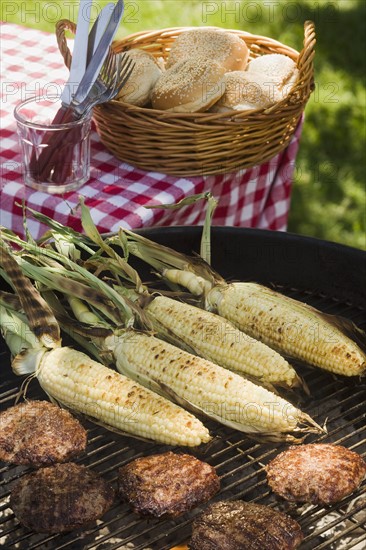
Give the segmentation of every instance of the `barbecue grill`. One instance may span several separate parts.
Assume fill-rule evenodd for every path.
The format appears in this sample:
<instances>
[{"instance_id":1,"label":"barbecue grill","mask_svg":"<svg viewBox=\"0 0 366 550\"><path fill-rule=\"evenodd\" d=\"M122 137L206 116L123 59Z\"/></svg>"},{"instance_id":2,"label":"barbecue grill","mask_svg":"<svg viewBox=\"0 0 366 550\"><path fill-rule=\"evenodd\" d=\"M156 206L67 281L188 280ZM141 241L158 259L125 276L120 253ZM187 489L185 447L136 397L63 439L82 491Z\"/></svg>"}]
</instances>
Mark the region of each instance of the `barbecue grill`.
<instances>
[{"instance_id":1,"label":"barbecue grill","mask_svg":"<svg viewBox=\"0 0 366 550\"><path fill-rule=\"evenodd\" d=\"M212 228L212 265L227 279L253 280L275 287L290 296L306 302L328 313L341 314L366 330L366 253L349 247L295 235L239 228ZM292 515L301 525L305 537L301 550L358 550L366 547L366 482L353 494L338 504L325 508L313 505L294 506L277 499L269 489L263 467L286 445L263 444L247 437L240 432L223 427L211 421L205 421L214 437L211 442L189 452L215 466L221 479L222 490L212 501L238 498L273 506ZM86 529L62 535L39 535L21 527L9 507L9 493L14 482L30 469L0 464L1 477L0 492L0 546L9 549L75 550L98 549L167 550L189 539L192 519L205 507L200 507L176 520L143 520L132 513L127 504L116 502L112 509L99 521ZM310 396L291 395L291 399L320 424L326 423L328 431L327 435L307 437L306 442L325 442L343 445L366 457L365 416L366 388L365 380L343 378L298 364L296 366L305 379L310 391ZM83 419L88 431L89 441L86 454L77 461L100 473L114 485L116 482L118 468L136 457L177 449L122 436ZM201 232L199 228L177 228L141 230L147 237L187 253L198 251ZM5 342L0 341L0 401L2 410L13 405L20 389L22 381L11 373L10 358ZM27 397L34 399L46 398L35 379L28 386ZM151 278L150 270L138 263L145 277Z\"/></svg>"}]
</instances>

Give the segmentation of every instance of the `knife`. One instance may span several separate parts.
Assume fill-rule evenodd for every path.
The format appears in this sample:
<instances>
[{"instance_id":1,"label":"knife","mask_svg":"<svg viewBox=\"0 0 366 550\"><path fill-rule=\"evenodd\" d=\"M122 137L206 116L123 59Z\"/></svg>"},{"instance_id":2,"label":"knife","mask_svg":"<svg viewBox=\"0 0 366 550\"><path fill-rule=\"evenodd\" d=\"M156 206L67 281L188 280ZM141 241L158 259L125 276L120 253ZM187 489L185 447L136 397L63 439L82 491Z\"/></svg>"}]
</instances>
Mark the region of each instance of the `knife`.
<instances>
[{"instance_id":1,"label":"knife","mask_svg":"<svg viewBox=\"0 0 366 550\"><path fill-rule=\"evenodd\" d=\"M123 14L124 6L123 0L118 0L113 10L109 21L105 30L89 63L72 100L72 103L79 104L86 98L99 75L101 69L106 57L115 34L118 28Z\"/></svg>"},{"instance_id":2,"label":"knife","mask_svg":"<svg viewBox=\"0 0 366 550\"><path fill-rule=\"evenodd\" d=\"M98 45L109 20L113 9L114 5L113 3L108 3L99 13L95 21L89 34L88 46L87 55L87 61L86 65L88 65L92 56L95 52Z\"/></svg>"},{"instance_id":3,"label":"knife","mask_svg":"<svg viewBox=\"0 0 366 550\"><path fill-rule=\"evenodd\" d=\"M90 17L92 2L89 0L80 0L77 24L72 59L68 81L66 83L61 96L61 101L64 106L69 105L73 96L77 89L86 70L87 64L87 59L88 41Z\"/></svg>"}]
</instances>

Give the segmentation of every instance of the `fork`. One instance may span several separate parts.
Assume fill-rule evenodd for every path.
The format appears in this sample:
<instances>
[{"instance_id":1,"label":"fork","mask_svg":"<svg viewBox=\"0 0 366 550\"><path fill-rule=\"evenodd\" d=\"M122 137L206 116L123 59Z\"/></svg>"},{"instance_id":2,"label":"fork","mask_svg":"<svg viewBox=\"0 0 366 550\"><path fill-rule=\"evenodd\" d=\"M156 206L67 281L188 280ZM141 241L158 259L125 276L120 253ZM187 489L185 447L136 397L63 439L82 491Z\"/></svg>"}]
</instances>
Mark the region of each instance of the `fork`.
<instances>
[{"instance_id":1,"label":"fork","mask_svg":"<svg viewBox=\"0 0 366 550\"><path fill-rule=\"evenodd\" d=\"M125 54L117 54L111 49L103 65L101 72L88 95L82 102L78 103L72 100L69 106L63 105L57 114L59 116L53 122L59 124L69 123L79 120L90 112L94 106L108 101L114 98L126 83L134 68L134 62ZM40 181L46 181L51 179L54 183L62 183L67 177L72 168L70 160L75 144L80 141L80 127L76 127L69 130L66 143L61 145L66 133L62 132L55 133L48 142L48 146L43 149L38 159L34 157L31 161L31 168L35 177Z\"/></svg>"},{"instance_id":2,"label":"fork","mask_svg":"<svg viewBox=\"0 0 366 550\"><path fill-rule=\"evenodd\" d=\"M103 103L112 99L117 95L126 83L132 73L135 63L124 53L116 55L112 50L108 55L101 72L99 76L85 100L79 103L71 101L70 106L79 118L89 112L95 105Z\"/></svg>"}]
</instances>

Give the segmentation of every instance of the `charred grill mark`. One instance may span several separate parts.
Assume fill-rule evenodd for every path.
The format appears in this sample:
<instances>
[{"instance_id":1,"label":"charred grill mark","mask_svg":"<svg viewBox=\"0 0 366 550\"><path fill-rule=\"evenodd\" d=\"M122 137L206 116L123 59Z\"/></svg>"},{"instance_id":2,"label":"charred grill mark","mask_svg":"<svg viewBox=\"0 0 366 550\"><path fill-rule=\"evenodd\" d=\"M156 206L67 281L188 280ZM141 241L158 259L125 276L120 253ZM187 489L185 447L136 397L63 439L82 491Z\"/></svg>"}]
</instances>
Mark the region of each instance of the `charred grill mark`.
<instances>
[{"instance_id":1,"label":"charred grill mark","mask_svg":"<svg viewBox=\"0 0 366 550\"><path fill-rule=\"evenodd\" d=\"M40 340L45 335L44 343L51 347L60 341L60 328L50 308L46 302L40 295L31 282L24 274L16 261L8 250L4 243L0 243L0 250L1 264L8 275L18 295L23 310L29 322L30 328Z\"/></svg>"}]
</instances>

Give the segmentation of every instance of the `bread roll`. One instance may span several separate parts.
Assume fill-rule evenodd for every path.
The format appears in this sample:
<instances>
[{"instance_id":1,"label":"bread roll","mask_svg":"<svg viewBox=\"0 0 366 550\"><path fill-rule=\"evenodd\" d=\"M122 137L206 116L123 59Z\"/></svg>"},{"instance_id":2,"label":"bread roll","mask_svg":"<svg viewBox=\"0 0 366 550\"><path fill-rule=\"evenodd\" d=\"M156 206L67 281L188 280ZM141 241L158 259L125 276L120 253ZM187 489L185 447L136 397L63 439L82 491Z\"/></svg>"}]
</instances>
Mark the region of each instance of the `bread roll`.
<instances>
[{"instance_id":1,"label":"bread roll","mask_svg":"<svg viewBox=\"0 0 366 550\"><path fill-rule=\"evenodd\" d=\"M278 89L268 84L268 79L257 73L252 74L245 71L234 71L225 74L225 92L221 98L215 103L211 109L212 112L219 112L223 113L235 110L249 110L266 108L280 99Z\"/></svg>"},{"instance_id":2,"label":"bread roll","mask_svg":"<svg viewBox=\"0 0 366 550\"><path fill-rule=\"evenodd\" d=\"M196 29L188 30L180 34L176 39L172 46L167 63L167 69L181 61L199 55L218 62L224 66L226 71L240 70L244 70L247 65L249 54L248 48L244 41L238 36L232 33L217 28L197 27Z\"/></svg>"},{"instance_id":3,"label":"bread roll","mask_svg":"<svg viewBox=\"0 0 366 550\"><path fill-rule=\"evenodd\" d=\"M131 75L127 82L118 95L116 99L120 100L127 103L138 106L143 106L149 103L152 90L163 71L162 68L152 54L139 49L131 49L126 54L134 61L135 65Z\"/></svg>"},{"instance_id":4,"label":"bread roll","mask_svg":"<svg viewBox=\"0 0 366 550\"><path fill-rule=\"evenodd\" d=\"M281 98L285 97L289 92L295 83L298 76L298 70L295 62L288 56L281 54L266 54L251 60L246 69L249 74L260 74L266 78L268 83L277 88L281 93Z\"/></svg>"},{"instance_id":5,"label":"bread roll","mask_svg":"<svg viewBox=\"0 0 366 550\"><path fill-rule=\"evenodd\" d=\"M174 112L200 112L208 110L210 106L216 102L224 93L225 70L221 64L203 57L195 56L195 57L179 62L174 65L163 74L157 82L151 96L152 105L154 109L164 110Z\"/></svg>"}]
</instances>

